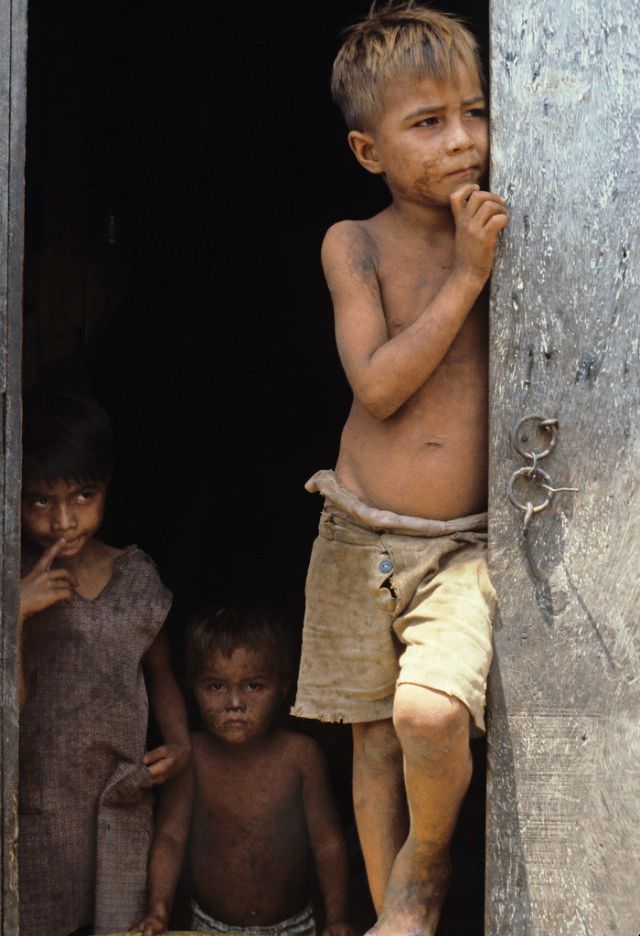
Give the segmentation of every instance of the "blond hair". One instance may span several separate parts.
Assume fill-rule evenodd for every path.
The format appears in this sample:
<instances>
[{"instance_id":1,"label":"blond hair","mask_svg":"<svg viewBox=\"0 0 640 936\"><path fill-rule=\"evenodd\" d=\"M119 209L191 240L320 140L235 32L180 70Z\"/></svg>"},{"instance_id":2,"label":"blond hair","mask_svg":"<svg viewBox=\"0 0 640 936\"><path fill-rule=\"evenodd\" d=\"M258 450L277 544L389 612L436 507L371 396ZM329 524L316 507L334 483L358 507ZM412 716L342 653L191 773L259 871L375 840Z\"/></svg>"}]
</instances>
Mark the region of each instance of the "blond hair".
<instances>
[{"instance_id":1,"label":"blond hair","mask_svg":"<svg viewBox=\"0 0 640 936\"><path fill-rule=\"evenodd\" d=\"M457 81L461 66L482 79L482 70L478 46L474 37L461 20L450 14L415 5L413 0L397 4L392 0L380 8L373 5L365 19L349 28L333 65L331 89L334 100L341 110L349 130L371 129L384 106L384 95L389 82L399 77L433 78L437 81Z\"/></svg>"}]
</instances>

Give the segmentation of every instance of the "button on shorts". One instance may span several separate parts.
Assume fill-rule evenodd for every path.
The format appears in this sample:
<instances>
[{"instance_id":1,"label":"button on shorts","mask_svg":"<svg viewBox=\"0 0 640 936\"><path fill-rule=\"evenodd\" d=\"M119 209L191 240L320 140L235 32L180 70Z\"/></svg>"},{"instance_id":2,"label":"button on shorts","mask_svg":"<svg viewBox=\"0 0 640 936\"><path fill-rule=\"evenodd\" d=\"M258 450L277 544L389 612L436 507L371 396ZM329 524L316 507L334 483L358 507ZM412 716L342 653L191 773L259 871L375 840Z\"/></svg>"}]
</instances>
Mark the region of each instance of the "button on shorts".
<instances>
[{"instance_id":1,"label":"button on shorts","mask_svg":"<svg viewBox=\"0 0 640 936\"><path fill-rule=\"evenodd\" d=\"M382 531L357 523L327 502L321 517L318 536L313 547L307 579L302 654L294 715L334 722L366 722L391 718L396 684L415 684L456 697L467 707L477 728L483 731L486 683L492 655L491 622L495 606L495 594L489 578L486 559L487 534L475 531L427 537Z\"/></svg>"}]
</instances>

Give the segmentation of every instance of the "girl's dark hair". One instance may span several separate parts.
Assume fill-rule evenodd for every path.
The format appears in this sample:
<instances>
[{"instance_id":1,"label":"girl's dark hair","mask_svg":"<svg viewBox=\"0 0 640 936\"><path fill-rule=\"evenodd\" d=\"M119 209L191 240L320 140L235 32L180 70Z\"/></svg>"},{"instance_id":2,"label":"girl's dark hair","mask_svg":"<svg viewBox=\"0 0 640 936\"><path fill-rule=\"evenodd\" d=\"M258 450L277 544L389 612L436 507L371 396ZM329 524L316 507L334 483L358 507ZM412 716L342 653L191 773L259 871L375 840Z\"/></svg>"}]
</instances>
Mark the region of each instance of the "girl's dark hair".
<instances>
[{"instance_id":1,"label":"girl's dark hair","mask_svg":"<svg viewBox=\"0 0 640 936\"><path fill-rule=\"evenodd\" d=\"M219 652L228 659L238 647L246 647L262 653L269 653L284 679L290 676L293 663L293 653L291 637L283 620L272 609L252 604L237 604L205 609L193 620L188 633L186 651L186 674L189 685L193 685L200 674L207 656L212 652Z\"/></svg>"},{"instance_id":2,"label":"girl's dark hair","mask_svg":"<svg viewBox=\"0 0 640 936\"><path fill-rule=\"evenodd\" d=\"M23 476L25 480L53 483L57 481L72 482L109 482L113 469L113 444L111 428L107 415L95 400L68 392L52 392L37 391L26 394L23 403Z\"/></svg>"}]
</instances>

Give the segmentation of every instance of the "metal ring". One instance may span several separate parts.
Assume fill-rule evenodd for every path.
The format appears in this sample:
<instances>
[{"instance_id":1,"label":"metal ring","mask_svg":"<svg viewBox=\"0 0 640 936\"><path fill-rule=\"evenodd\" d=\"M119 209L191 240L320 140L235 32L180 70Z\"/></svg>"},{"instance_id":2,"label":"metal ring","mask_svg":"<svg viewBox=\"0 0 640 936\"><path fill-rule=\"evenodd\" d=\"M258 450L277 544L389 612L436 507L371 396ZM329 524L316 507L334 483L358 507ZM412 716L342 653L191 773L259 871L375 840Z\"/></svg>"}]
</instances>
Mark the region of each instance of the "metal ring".
<instances>
[{"instance_id":1,"label":"metal ring","mask_svg":"<svg viewBox=\"0 0 640 936\"><path fill-rule=\"evenodd\" d=\"M513 473L509 481L508 488L508 497L512 504L518 509L526 513L529 512L534 514L542 511L548 507L552 499L552 495L547 493L544 501L540 504L533 506L529 500L525 505L515 497L513 488L517 479L525 476L532 481L537 477L541 478L546 485L550 485L550 476L540 468L536 466L535 468L527 467L520 468Z\"/></svg>"},{"instance_id":2,"label":"metal ring","mask_svg":"<svg viewBox=\"0 0 640 936\"><path fill-rule=\"evenodd\" d=\"M522 457L536 461L541 459L549 455L557 443L558 423L557 419L551 419L536 415L527 415L520 420L513 429L511 433L511 442L513 447ZM521 427L527 422L533 420L537 421L540 428L550 433L550 436L547 448L540 452L525 451L520 445L518 437Z\"/></svg>"}]
</instances>

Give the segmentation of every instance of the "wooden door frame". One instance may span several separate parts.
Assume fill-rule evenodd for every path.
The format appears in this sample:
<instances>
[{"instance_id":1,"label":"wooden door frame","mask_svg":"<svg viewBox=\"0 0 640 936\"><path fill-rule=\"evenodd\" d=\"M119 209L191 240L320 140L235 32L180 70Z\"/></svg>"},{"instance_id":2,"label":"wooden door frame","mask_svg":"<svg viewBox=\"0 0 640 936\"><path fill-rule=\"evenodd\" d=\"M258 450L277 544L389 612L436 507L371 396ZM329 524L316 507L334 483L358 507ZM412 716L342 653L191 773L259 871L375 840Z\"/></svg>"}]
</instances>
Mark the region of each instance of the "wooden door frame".
<instances>
[{"instance_id":1,"label":"wooden door frame","mask_svg":"<svg viewBox=\"0 0 640 936\"><path fill-rule=\"evenodd\" d=\"M0 565L0 643L1 651L0 682L0 776L2 807L2 832L0 846L0 936L16 936L18 929L17 834L18 737L19 710L17 688L20 533L21 403L22 301L22 274L24 235L24 164L25 160L27 0L0 0L0 258L0 432L2 436L2 475L0 479L0 494L2 502Z\"/></svg>"},{"instance_id":2,"label":"wooden door frame","mask_svg":"<svg viewBox=\"0 0 640 936\"><path fill-rule=\"evenodd\" d=\"M0 494L2 501L0 563L0 793L2 809L2 833L0 843L0 936L17 936L19 929L17 855L17 813L19 712L17 692L19 581L20 561L21 384L22 322L22 274L24 239L24 177L26 122L27 0L0 0L0 258L0 428L3 468L0 478ZM488 795L501 800L504 809L511 810L512 836L490 835L487 907L492 916L487 933L531 933L525 861L518 850L513 755L510 746L498 667L494 667L492 696L493 724ZM504 478L494 478L493 519L504 512ZM510 453L503 431L497 444L509 458ZM508 516L504 522L513 529L515 523ZM498 265L497 279L505 267ZM489 822L497 825L489 810Z\"/></svg>"},{"instance_id":3,"label":"wooden door frame","mask_svg":"<svg viewBox=\"0 0 640 936\"><path fill-rule=\"evenodd\" d=\"M533 4L528 0L491 0L492 128L492 184L510 200L511 221L496 258L492 287L491 348L489 560L500 609L494 627L495 663L491 677L487 799L487 936L614 936L635 936L640 930L640 900L637 894L640 752L640 655L636 639L640 596L636 552L640 539L636 461L640 436L640 258L637 215L639 161L637 144L640 34L640 0L591 0L570 5ZM530 499L539 509L534 519L526 508ZM508 500L512 481L518 503Z\"/></svg>"}]
</instances>

